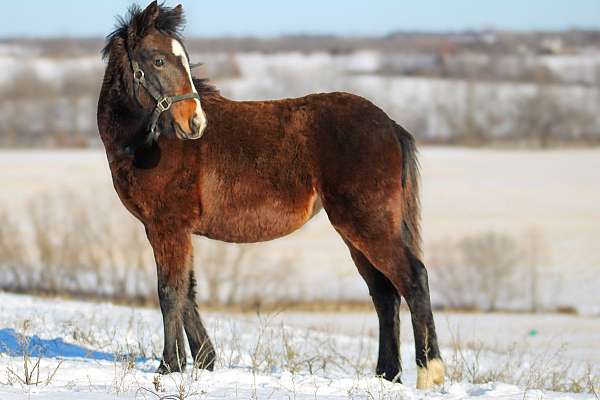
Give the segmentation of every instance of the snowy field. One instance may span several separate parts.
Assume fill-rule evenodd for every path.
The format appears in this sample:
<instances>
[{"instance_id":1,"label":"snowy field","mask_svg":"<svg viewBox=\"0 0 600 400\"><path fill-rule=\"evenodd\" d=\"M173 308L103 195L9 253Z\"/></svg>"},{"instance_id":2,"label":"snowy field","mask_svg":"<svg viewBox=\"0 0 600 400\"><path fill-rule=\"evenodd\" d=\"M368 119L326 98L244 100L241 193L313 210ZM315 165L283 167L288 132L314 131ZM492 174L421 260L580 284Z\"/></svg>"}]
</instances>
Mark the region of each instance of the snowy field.
<instances>
[{"instance_id":1,"label":"snowy field","mask_svg":"<svg viewBox=\"0 0 600 400\"><path fill-rule=\"evenodd\" d=\"M401 313L402 384L393 384L373 376L377 352L378 324L375 312L275 312L264 314L204 312L203 317L218 354L214 372L193 370L189 359L186 373L156 376L162 345L162 319L157 309L0 293L0 400L209 399L348 399L375 400L408 399L499 399L511 400L570 399L600 399L600 246L600 149L579 149L539 151L425 147L421 149L423 230L426 265L443 267L446 254L437 252L445 244L452 248L462 239L492 232L508 236L520 244L533 235L539 238L540 283L536 290L540 308L548 310L565 309L573 314L481 313L435 312L439 343L446 366L446 384L428 391L415 390L416 373L410 316L404 308ZM502 116L501 120L485 127L494 137L516 133L513 123L524 100L533 98L543 88L529 82L481 82L381 74L382 67L411 61L409 55L359 51L347 54L309 53L195 53L190 59L207 63L203 70L227 97L242 100L301 96L311 92L343 90L363 95L422 137L441 138L451 133L449 116L475 112L483 119ZM120 226L140 226L124 209L115 195L103 150L0 150L0 209L19 223L34 213L33 199L44 205L41 215L58 221L67 213L77 214L64 197L45 203L61 192L96 213L90 221L109 220ZM289 274L298 294L276 278L275 284L295 300L368 301L367 289L352 263L347 250L322 212L299 231L280 240L254 245L251 267L278 268ZM562 106L566 104L594 116L573 134L599 131L600 120L599 55L592 53L536 57L526 61L544 66L564 84L543 86L544 93ZM52 83L49 94L74 76L97 83L104 66L98 54L69 58L39 55L36 49L1 45L0 50L0 89L7 89L20 77L32 82ZM96 96L86 92L81 99L79 128L97 139L95 120ZM533 295L522 286L500 305L501 309L527 310ZM430 267L432 299L435 306L446 306L439 291L443 284ZM18 100L42 115L50 100L34 96ZM12 97L0 105L0 117L11 115L18 105ZM151 256L144 285L155 291L155 272ZM59 128L72 129L70 118L50 113ZM504 66L522 68L523 55L501 60ZM22 125L42 132L44 126L28 120ZM58 203L59 216L43 214ZM7 277L8 266L0 264L0 278ZM130 266L113 262L124 270Z\"/></svg>"},{"instance_id":2,"label":"snowy field","mask_svg":"<svg viewBox=\"0 0 600 400\"><path fill-rule=\"evenodd\" d=\"M447 364L446 385L427 391L416 391L415 386L414 351L406 312L402 313L402 332L403 384L392 384L372 376L377 348L377 327L374 314L307 314L281 313L269 315L228 315L205 312L205 322L217 349L218 361L214 372L193 370L189 359L186 373L160 377L154 374L162 341L162 325L159 310L39 298L0 293L0 400L45 399L51 400L94 399L432 399L597 399L593 392L585 393L586 389L599 384L600 360L598 345L600 334L600 320L575 316L489 315L436 313L442 354ZM29 372L36 385L24 385L24 352L30 355ZM39 359L39 373L35 366Z\"/></svg>"}]
</instances>

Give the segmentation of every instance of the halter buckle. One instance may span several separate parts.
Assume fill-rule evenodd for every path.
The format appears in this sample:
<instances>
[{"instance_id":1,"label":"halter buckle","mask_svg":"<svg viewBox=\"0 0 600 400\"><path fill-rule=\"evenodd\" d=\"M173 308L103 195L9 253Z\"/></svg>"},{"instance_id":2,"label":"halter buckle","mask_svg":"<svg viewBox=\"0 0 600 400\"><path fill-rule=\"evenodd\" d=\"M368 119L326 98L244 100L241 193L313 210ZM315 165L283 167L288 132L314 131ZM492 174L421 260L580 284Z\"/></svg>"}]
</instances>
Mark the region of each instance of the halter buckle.
<instances>
[{"instance_id":1,"label":"halter buckle","mask_svg":"<svg viewBox=\"0 0 600 400\"><path fill-rule=\"evenodd\" d=\"M164 97L158 101L157 104L157 108L161 111L159 112L164 112L170 109L171 105L172 105L172 101L171 99L167 97Z\"/></svg>"},{"instance_id":2,"label":"halter buckle","mask_svg":"<svg viewBox=\"0 0 600 400\"><path fill-rule=\"evenodd\" d=\"M142 82L144 78L144 72L143 70L138 68L137 70L136 68L133 74L134 80L138 82Z\"/></svg>"}]
</instances>

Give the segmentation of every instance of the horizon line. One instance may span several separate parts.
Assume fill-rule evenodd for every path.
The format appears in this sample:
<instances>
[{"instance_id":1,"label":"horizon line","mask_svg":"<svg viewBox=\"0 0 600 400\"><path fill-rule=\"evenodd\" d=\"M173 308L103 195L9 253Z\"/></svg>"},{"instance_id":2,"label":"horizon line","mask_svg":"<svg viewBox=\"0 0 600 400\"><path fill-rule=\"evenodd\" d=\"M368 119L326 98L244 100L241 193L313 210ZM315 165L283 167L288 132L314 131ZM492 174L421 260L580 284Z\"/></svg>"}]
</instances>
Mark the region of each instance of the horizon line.
<instances>
[{"instance_id":1,"label":"horizon line","mask_svg":"<svg viewBox=\"0 0 600 400\"><path fill-rule=\"evenodd\" d=\"M394 35L408 35L455 36L467 34L502 34L506 33L527 34L562 34L576 32L600 33L600 27L584 27L578 26L576 27L534 29L504 28L475 28L453 29L404 29L392 30L386 33L367 34L363 33L349 33L345 34L341 33L325 32L292 32L276 34L232 34L200 35L196 34L188 35L184 34L184 38L193 39L253 39L268 40L284 38L312 37L337 38L384 39ZM58 35L0 35L0 41L23 40L58 40L63 39L78 40L105 39L108 34L75 35L67 34L60 34Z\"/></svg>"}]
</instances>

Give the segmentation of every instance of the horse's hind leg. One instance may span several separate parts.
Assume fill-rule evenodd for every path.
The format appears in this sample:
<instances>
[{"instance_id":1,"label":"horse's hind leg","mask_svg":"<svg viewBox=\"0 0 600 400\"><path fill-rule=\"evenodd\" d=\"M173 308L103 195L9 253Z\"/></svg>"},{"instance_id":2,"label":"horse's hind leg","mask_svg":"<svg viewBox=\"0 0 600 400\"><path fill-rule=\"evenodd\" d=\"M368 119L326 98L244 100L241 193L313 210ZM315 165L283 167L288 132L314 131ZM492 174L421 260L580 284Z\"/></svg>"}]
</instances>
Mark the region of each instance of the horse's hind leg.
<instances>
[{"instance_id":1,"label":"horse's hind leg","mask_svg":"<svg viewBox=\"0 0 600 400\"><path fill-rule=\"evenodd\" d=\"M417 389L426 389L444 382L444 368L439 351L436 332L431 307L427 272L422 262L405 247L401 261L402 279L397 279L397 284L406 300L410 310L414 335L417 370Z\"/></svg>"},{"instance_id":2,"label":"horse's hind leg","mask_svg":"<svg viewBox=\"0 0 600 400\"><path fill-rule=\"evenodd\" d=\"M192 261L192 251L191 234L166 232L158 227L146 227L147 235L153 249L157 266L159 302L163 318L164 338L163 358L157 372L163 374L184 371L186 363L186 355L183 328L183 314L189 283L189 272Z\"/></svg>"},{"instance_id":3,"label":"horse's hind leg","mask_svg":"<svg viewBox=\"0 0 600 400\"><path fill-rule=\"evenodd\" d=\"M213 370L215 358L215 351L200 317L197 306L195 296L195 290L196 282L194 276L194 272L192 267L189 274L189 287L187 300L184 307L184 325L195 366L202 369Z\"/></svg>"},{"instance_id":4,"label":"horse's hind leg","mask_svg":"<svg viewBox=\"0 0 600 400\"><path fill-rule=\"evenodd\" d=\"M437 384L442 384L444 380L444 368L440 355L430 301L427 273L423 263L411 253L402 240L382 219L377 219L375 215L371 220L380 222L363 226L352 219L345 221L340 218L343 213L336 213L335 209L329 205L329 215L332 222L342 237L356 249L354 254L361 254L366 260L358 259L357 265L366 265L367 260L382 276L383 275L406 300L410 310L415 341L415 352L417 368L417 388L425 389Z\"/></svg>"},{"instance_id":5,"label":"horse's hind leg","mask_svg":"<svg viewBox=\"0 0 600 400\"><path fill-rule=\"evenodd\" d=\"M379 319L379 349L376 373L388 380L400 382L401 367L401 363L399 343L399 318L400 296L397 290L389 280L371 264L369 260L358 250L351 243L345 241L349 248L353 260L357 267L360 274L366 282Z\"/></svg>"}]
</instances>

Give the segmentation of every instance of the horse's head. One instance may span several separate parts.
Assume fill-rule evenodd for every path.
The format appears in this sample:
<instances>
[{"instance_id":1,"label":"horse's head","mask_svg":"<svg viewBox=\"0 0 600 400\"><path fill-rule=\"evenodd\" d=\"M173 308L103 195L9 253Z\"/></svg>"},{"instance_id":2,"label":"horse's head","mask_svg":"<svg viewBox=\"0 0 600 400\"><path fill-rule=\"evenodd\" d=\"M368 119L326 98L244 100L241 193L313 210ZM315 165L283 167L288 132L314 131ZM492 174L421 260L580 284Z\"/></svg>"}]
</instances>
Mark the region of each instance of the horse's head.
<instances>
[{"instance_id":1,"label":"horse's head","mask_svg":"<svg viewBox=\"0 0 600 400\"><path fill-rule=\"evenodd\" d=\"M159 133L174 135L181 139L199 139L207 125L207 120L201 105L201 101L193 82L187 53L183 45L179 32L184 20L182 5L172 8L160 6L154 0L146 9L142 10L134 5L130 10L128 19L121 19L118 28L109 36L105 54L113 59L113 52L120 54L115 62L121 62L123 86L129 94L131 102L143 108L148 119L148 139L155 139Z\"/></svg>"}]
</instances>

